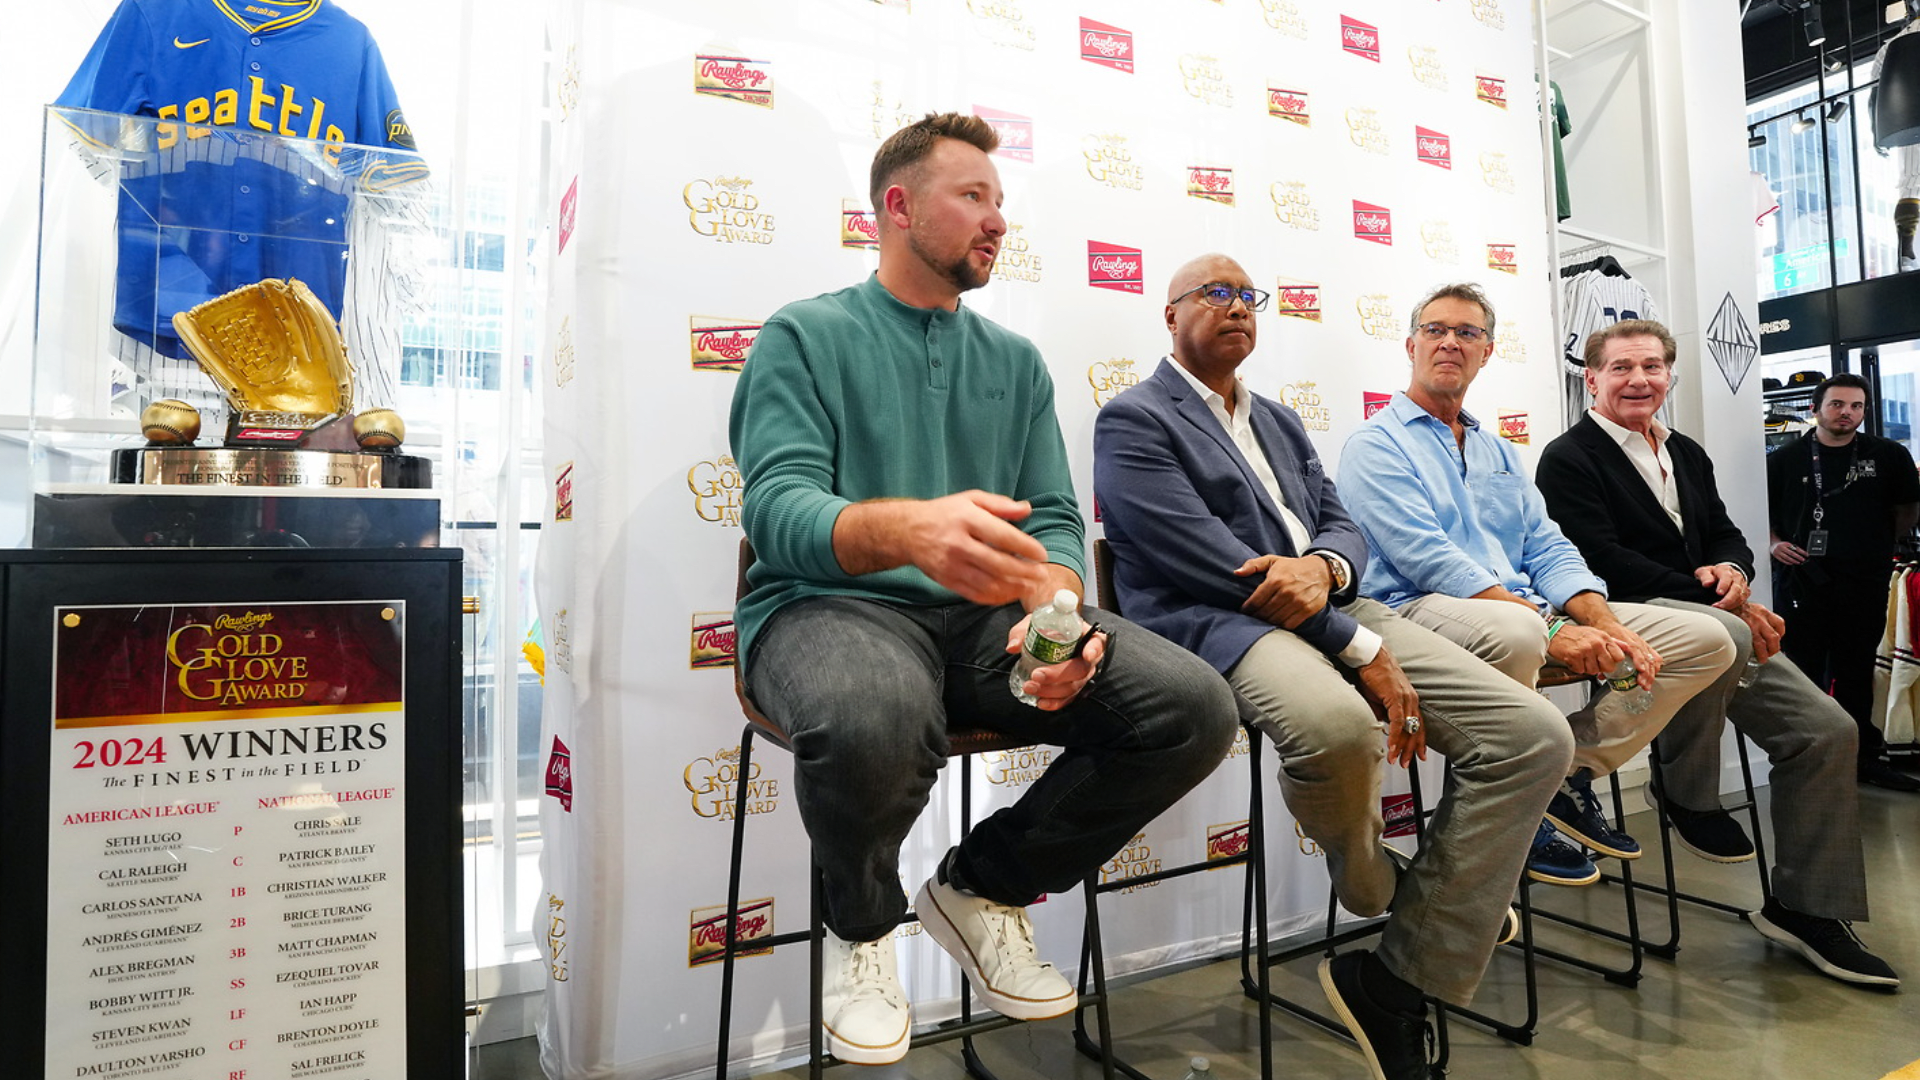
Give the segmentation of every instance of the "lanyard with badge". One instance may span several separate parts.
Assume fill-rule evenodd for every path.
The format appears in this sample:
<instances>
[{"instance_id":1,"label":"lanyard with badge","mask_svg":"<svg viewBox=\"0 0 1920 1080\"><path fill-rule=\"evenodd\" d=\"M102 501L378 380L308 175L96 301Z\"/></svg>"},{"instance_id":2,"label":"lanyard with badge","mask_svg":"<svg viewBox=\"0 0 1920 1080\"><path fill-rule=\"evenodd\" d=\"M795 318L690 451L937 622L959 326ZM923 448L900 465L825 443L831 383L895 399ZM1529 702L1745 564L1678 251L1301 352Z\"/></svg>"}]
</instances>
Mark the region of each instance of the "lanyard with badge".
<instances>
[{"instance_id":1,"label":"lanyard with badge","mask_svg":"<svg viewBox=\"0 0 1920 1080\"><path fill-rule=\"evenodd\" d=\"M1813 528L1809 534L1806 548L1809 556L1824 556L1828 553L1829 533L1822 525L1825 514L1824 507L1824 475L1820 460L1820 441L1816 436L1808 435L1811 452L1811 467L1815 498L1812 514ZM1857 478L1857 454L1859 438L1849 441L1850 456L1843 482L1834 495L1842 494Z\"/></svg>"}]
</instances>

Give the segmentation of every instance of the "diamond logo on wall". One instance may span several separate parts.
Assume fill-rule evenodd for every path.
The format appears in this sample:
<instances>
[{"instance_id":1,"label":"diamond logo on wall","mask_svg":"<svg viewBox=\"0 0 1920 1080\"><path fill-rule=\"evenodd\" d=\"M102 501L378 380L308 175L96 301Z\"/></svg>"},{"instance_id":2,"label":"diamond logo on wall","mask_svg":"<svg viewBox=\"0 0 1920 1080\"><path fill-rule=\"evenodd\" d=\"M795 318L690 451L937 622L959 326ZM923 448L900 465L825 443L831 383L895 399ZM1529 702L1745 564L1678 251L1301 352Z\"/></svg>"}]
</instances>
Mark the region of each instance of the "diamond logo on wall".
<instances>
[{"instance_id":1,"label":"diamond logo on wall","mask_svg":"<svg viewBox=\"0 0 1920 1080\"><path fill-rule=\"evenodd\" d=\"M1757 340L1749 324L1729 292L1724 298L1708 329L1707 342L1709 350L1732 392L1737 393L1759 352Z\"/></svg>"}]
</instances>

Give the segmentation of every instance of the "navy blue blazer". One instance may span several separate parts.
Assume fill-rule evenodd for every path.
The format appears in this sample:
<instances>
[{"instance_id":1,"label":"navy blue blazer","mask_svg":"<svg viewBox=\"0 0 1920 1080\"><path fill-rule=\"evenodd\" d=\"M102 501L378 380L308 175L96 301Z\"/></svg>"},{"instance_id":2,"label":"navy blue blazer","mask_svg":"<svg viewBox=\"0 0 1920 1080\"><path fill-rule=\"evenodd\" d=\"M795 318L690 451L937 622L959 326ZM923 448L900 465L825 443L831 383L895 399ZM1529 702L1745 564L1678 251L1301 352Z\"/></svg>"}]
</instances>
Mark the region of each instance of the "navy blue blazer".
<instances>
[{"instance_id":1,"label":"navy blue blazer","mask_svg":"<svg viewBox=\"0 0 1920 1080\"><path fill-rule=\"evenodd\" d=\"M1167 359L1145 380L1110 400L1098 413L1094 429L1094 486L1113 561L1114 586L1127 618L1192 651L1224 674L1273 625L1239 610L1264 577L1232 573L1248 559L1265 554L1298 556L1278 509L1206 402ZM1335 605L1351 600L1366 563L1366 542L1344 509L1299 419L1289 408L1253 394L1252 427L1269 460L1289 508L1305 523L1312 537L1309 550L1326 550L1343 556L1354 571L1348 590L1292 631L1322 651L1333 655L1350 643L1358 623Z\"/></svg>"}]
</instances>

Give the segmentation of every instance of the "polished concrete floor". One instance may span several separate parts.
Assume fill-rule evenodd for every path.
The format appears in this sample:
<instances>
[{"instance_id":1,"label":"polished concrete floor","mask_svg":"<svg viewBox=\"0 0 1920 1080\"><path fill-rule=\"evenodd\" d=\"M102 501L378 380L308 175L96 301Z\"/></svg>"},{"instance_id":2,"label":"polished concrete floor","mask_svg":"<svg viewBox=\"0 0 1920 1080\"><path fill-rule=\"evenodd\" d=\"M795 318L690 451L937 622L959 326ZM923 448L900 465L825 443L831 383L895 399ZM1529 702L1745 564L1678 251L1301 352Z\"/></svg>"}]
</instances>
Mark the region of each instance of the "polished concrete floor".
<instances>
[{"instance_id":1,"label":"polished concrete floor","mask_svg":"<svg viewBox=\"0 0 1920 1080\"><path fill-rule=\"evenodd\" d=\"M1449 1023L1450 1077L1633 1080L1875 1080L1920 1061L1920 796L1861 789L1873 919L1855 928L1866 943L1911 981L1904 992L1859 990L1821 976L1796 955L1767 941L1737 916L1683 904L1679 953L1671 960L1646 957L1637 987L1627 988L1547 959L1537 963L1540 1015L1531 1046L1516 1045L1459 1019ZM1238 990L1239 963L1230 959L1115 988L1112 1019L1121 1055L1153 1080L1181 1080L1191 1055L1205 1055L1220 1080L1259 1076L1256 1009ZM1101 1075L1099 1065L1073 1052L1071 1019L1008 1028L977 1039L981 1054L1002 1080L1091 1080ZM1286 1014L1275 1014L1274 1075L1291 1080L1365 1080L1366 1067L1351 1044ZM1674 856L1682 890L1758 907L1758 879L1751 864L1720 867L1680 851ZM894 1067L834 1069L843 1080L955 1080L966 1075L955 1043L918 1049ZM1504 949L1494 960L1474 1007L1512 1021L1525 1016L1523 966L1517 953ZM1620 925L1622 889L1614 884L1581 889L1535 888L1537 905ZM480 1048L471 1080L534 1080L541 1076L532 1039ZM1626 948L1536 920L1536 940L1611 965L1629 962ZM1275 970L1276 991L1324 1009L1310 958ZM1659 867L1658 830L1650 812L1630 816L1627 828L1648 847L1641 880ZM1659 940L1667 934L1665 905L1642 898L1643 932ZM803 1068L763 1075L769 1079L805 1077Z\"/></svg>"}]
</instances>

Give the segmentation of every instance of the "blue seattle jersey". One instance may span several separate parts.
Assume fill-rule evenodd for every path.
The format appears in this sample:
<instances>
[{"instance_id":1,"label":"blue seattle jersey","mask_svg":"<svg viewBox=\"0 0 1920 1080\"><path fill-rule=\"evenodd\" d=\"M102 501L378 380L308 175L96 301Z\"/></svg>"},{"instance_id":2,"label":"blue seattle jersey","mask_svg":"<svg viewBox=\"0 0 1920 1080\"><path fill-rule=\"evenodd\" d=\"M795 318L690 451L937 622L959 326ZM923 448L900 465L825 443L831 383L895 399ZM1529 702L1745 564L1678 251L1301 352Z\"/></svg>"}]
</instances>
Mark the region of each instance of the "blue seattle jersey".
<instances>
[{"instance_id":1,"label":"blue seattle jersey","mask_svg":"<svg viewBox=\"0 0 1920 1080\"><path fill-rule=\"evenodd\" d=\"M421 177L425 167L411 154L344 160L340 148L350 143L412 152L415 146L378 49L364 25L328 0L246 3L235 0L122 0L56 105L182 121L156 125L151 154L122 158L115 326L167 356L188 355L171 330L171 315L229 290L270 277L294 277L306 282L337 317L341 314L346 268L347 217L354 183L380 189ZM236 142L253 132L321 142L319 155L305 155L297 145Z\"/></svg>"}]
</instances>

